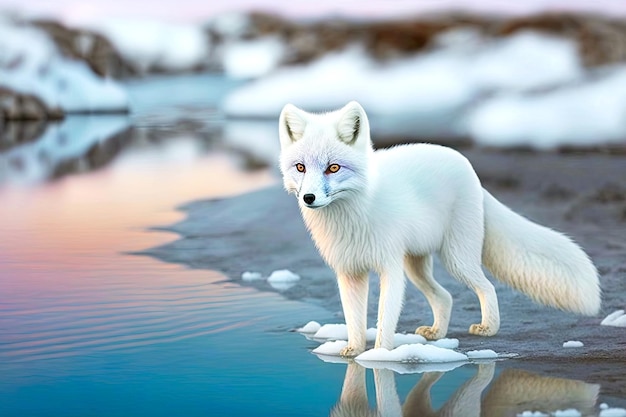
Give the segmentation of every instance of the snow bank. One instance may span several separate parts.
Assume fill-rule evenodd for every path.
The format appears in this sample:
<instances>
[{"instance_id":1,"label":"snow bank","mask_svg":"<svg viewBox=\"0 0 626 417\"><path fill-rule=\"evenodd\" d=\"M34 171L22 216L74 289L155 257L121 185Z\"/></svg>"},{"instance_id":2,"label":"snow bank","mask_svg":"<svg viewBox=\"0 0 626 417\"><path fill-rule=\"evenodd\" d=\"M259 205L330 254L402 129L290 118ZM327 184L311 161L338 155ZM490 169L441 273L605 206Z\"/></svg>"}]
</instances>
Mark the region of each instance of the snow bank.
<instances>
[{"instance_id":1,"label":"snow bank","mask_svg":"<svg viewBox=\"0 0 626 417\"><path fill-rule=\"evenodd\" d=\"M98 78L84 62L70 60L61 55L56 46L44 32L36 28L15 24L0 17L0 85L21 93L31 94L38 97L50 108L60 108L68 112L116 111L128 109L128 101L126 93L120 85L112 80Z\"/></svg>"},{"instance_id":2,"label":"snow bank","mask_svg":"<svg viewBox=\"0 0 626 417\"><path fill-rule=\"evenodd\" d=\"M622 327L626 327L626 314L624 310L617 310L606 317L600 324L606 326Z\"/></svg>"},{"instance_id":3,"label":"snow bank","mask_svg":"<svg viewBox=\"0 0 626 417\"><path fill-rule=\"evenodd\" d=\"M223 110L228 116L277 118L282 107L289 102L310 111L325 111L339 108L352 99L359 101L370 115L383 117L407 115L417 118L439 117L455 114L455 133L470 136L483 145L508 147L526 145L541 149L551 149L565 145L582 146L623 141L626 128L626 90L621 88L626 82L626 67L618 66L590 72L581 65L575 42L533 32L520 32L511 36L498 39L486 39L476 35L452 36L456 33L441 34L438 47L421 54L384 63L376 62L359 46L351 46L342 51L328 54L305 66L281 68L267 76L247 84L232 92L222 103ZM279 53L267 52L267 60L276 61ZM245 59L237 59L244 68Z\"/></svg>"},{"instance_id":4,"label":"snow bank","mask_svg":"<svg viewBox=\"0 0 626 417\"><path fill-rule=\"evenodd\" d=\"M284 68L269 76L241 88L229 96L222 105L226 113L235 116L276 117L285 103L290 102L310 110L326 110L340 107L350 100L356 99L370 112L377 114L418 113L435 113L454 110L466 105L483 93L501 89L519 91L549 87L554 84L578 79L582 73L575 46L572 42L543 35L522 32L507 38L481 41L482 47L472 50L449 43L442 49L385 64L374 62L360 47L352 47L340 52L326 55L308 66Z\"/></svg>"},{"instance_id":5,"label":"snow bank","mask_svg":"<svg viewBox=\"0 0 626 417\"><path fill-rule=\"evenodd\" d=\"M125 60L133 64L138 71L143 73L151 69L160 69L168 71L188 71L205 64L210 50L210 43L201 26L194 24L170 23L154 20L130 19L110 19L99 23L90 28L108 38Z\"/></svg>"},{"instance_id":6,"label":"snow bank","mask_svg":"<svg viewBox=\"0 0 626 417\"><path fill-rule=\"evenodd\" d=\"M464 129L478 142L484 145L508 147L526 145L541 149L550 149L563 145L581 146L599 142L624 142L626 127L626 91L623 87L626 83L626 67L622 66L614 69L595 80L582 84L576 84L541 94L526 95L506 93L485 101L468 114Z\"/></svg>"}]
</instances>

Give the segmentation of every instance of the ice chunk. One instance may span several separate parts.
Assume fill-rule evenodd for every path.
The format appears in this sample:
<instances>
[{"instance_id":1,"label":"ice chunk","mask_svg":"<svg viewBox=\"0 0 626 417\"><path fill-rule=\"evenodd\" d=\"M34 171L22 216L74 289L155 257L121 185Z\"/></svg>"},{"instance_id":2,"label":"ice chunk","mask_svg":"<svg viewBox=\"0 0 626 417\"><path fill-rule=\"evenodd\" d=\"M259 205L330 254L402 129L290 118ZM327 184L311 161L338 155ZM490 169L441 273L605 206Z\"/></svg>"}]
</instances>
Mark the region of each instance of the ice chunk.
<instances>
[{"instance_id":1,"label":"ice chunk","mask_svg":"<svg viewBox=\"0 0 626 417\"><path fill-rule=\"evenodd\" d=\"M622 408L605 408L600 411L599 416L600 417L626 417L626 409Z\"/></svg>"},{"instance_id":2,"label":"ice chunk","mask_svg":"<svg viewBox=\"0 0 626 417\"><path fill-rule=\"evenodd\" d=\"M606 326L622 327L626 327L626 315L624 310L617 310L606 317L600 324Z\"/></svg>"},{"instance_id":3,"label":"ice chunk","mask_svg":"<svg viewBox=\"0 0 626 417\"><path fill-rule=\"evenodd\" d=\"M456 351L431 345L417 344L411 344L409 345L403 345L396 348L391 351L383 348L372 349L367 351L356 357L356 361L396 362L437 363L463 361L467 360L467 356Z\"/></svg>"},{"instance_id":4,"label":"ice chunk","mask_svg":"<svg viewBox=\"0 0 626 417\"><path fill-rule=\"evenodd\" d=\"M332 341L326 342L316 348L312 352L316 354L325 355L329 355L336 356L340 354L341 350L347 346L347 341L338 340L336 341Z\"/></svg>"},{"instance_id":5,"label":"ice chunk","mask_svg":"<svg viewBox=\"0 0 626 417\"><path fill-rule=\"evenodd\" d=\"M243 272L241 277L243 281L254 281L263 279L262 273L258 272L244 271L246 272Z\"/></svg>"},{"instance_id":6,"label":"ice chunk","mask_svg":"<svg viewBox=\"0 0 626 417\"><path fill-rule=\"evenodd\" d=\"M466 355L471 359L490 359L497 358L498 354L494 351L489 349L486 349L482 350L474 350L466 352Z\"/></svg>"},{"instance_id":7,"label":"ice chunk","mask_svg":"<svg viewBox=\"0 0 626 417\"><path fill-rule=\"evenodd\" d=\"M552 414L556 417L581 417L581 412L577 410L572 408L573 409L559 410L556 411Z\"/></svg>"},{"instance_id":8,"label":"ice chunk","mask_svg":"<svg viewBox=\"0 0 626 417\"><path fill-rule=\"evenodd\" d=\"M306 325L302 327L297 329L296 331L302 333L310 333L312 334L318 332L321 327L321 326L318 322L314 321L309 321Z\"/></svg>"},{"instance_id":9,"label":"ice chunk","mask_svg":"<svg viewBox=\"0 0 626 417\"><path fill-rule=\"evenodd\" d=\"M578 341L568 341L563 343L563 347L566 348L574 348L583 347L584 345L582 342Z\"/></svg>"},{"instance_id":10,"label":"ice chunk","mask_svg":"<svg viewBox=\"0 0 626 417\"><path fill-rule=\"evenodd\" d=\"M277 270L272 272L268 278L268 282L294 282L300 280L300 276L286 269L281 270Z\"/></svg>"}]
</instances>

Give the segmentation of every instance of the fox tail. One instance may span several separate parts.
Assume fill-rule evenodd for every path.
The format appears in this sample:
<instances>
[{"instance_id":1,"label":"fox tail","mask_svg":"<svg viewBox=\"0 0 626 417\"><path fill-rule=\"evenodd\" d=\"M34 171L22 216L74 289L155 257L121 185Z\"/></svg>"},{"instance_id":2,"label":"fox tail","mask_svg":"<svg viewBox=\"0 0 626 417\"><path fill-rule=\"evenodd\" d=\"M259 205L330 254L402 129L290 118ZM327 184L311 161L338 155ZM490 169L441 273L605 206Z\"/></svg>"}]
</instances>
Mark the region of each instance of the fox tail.
<instances>
[{"instance_id":1,"label":"fox tail","mask_svg":"<svg viewBox=\"0 0 626 417\"><path fill-rule=\"evenodd\" d=\"M534 223L513 211L501 203L484 189L485 235L482 258L483 263L494 277L518 290L537 302L563 310L586 315L595 315L600 311L601 295L597 270L585 252L567 236L546 227Z\"/></svg>"}]
</instances>

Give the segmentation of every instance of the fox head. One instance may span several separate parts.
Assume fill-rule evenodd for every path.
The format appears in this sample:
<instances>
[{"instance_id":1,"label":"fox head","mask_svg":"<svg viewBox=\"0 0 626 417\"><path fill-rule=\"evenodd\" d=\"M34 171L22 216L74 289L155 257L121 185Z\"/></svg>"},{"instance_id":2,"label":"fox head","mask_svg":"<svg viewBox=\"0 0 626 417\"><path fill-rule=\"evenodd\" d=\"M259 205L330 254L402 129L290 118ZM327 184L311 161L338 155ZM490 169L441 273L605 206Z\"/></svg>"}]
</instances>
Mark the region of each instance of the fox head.
<instances>
[{"instance_id":1,"label":"fox head","mask_svg":"<svg viewBox=\"0 0 626 417\"><path fill-rule=\"evenodd\" d=\"M364 110L357 102L353 101L342 108L333 112L320 114L308 113L289 103L284 107L279 118L279 134L281 146L280 167L283 177L285 189L289 192L295 194L302 208L317 209L327 206L336 200L356 195L367 187L368 163L370 155L373 151L370 137L368 120Z\"/></svg>"}]
</instances>

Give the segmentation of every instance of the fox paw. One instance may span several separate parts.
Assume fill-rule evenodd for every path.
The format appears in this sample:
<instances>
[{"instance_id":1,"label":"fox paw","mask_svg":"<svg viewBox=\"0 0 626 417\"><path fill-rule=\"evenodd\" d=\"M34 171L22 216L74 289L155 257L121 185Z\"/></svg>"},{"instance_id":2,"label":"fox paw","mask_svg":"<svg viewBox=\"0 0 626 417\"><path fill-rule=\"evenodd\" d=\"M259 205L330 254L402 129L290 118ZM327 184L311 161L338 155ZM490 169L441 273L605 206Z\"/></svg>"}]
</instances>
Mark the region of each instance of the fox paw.
<instances>
[{"instance_id":1,"label":"fox paw","mask_svg":"<svg viewBox=\"0 0 626 417\"><path fill-rule=\"evenodd\" d=\"M489 326L480 324L472 324L469 329L469 333L474 335L485 336L492 336L496 334L497 333L497 329L493 330Z\"/></svg>"},{"instance_id":2,"label":"fox paw","mask_svg":"<svg viewBox=\"0 0 626 417\"><path fill-rule=\"evenodd\" d=\"M445 335L445 333L438 329L434 329L433 327L429 326L420 326L420 327L416 329L415 333L422 336L428 340L437 340L443 338Z\"/></svg>"},{"instance_id":3,"label":"fox paw","mask_svg":"<svg viewBox=\"0 0 626 417\"><path fill-rule=\"evenodd\" d=\"M344 357L348 357L350 358L355 357L364 352L364 348L356 348L352 346L347 346L340 351L340 356Z\"/></svg>"}]
</instances>

